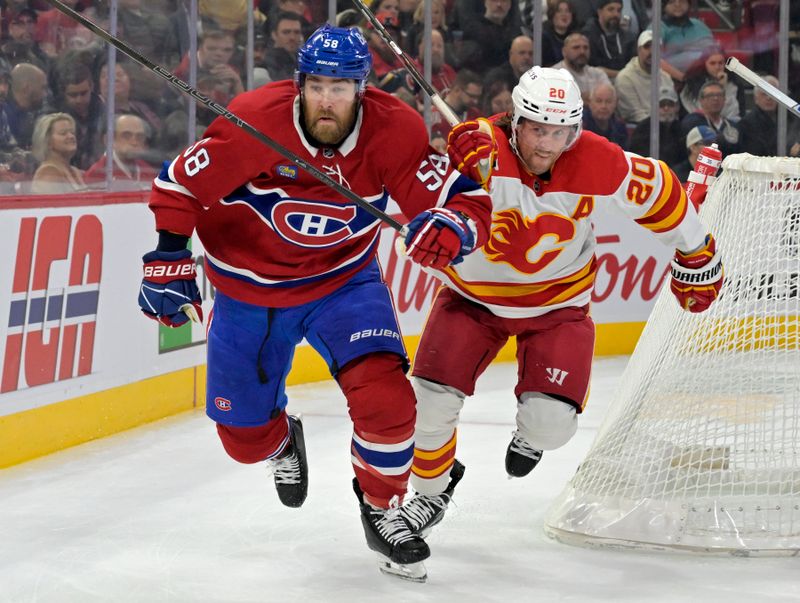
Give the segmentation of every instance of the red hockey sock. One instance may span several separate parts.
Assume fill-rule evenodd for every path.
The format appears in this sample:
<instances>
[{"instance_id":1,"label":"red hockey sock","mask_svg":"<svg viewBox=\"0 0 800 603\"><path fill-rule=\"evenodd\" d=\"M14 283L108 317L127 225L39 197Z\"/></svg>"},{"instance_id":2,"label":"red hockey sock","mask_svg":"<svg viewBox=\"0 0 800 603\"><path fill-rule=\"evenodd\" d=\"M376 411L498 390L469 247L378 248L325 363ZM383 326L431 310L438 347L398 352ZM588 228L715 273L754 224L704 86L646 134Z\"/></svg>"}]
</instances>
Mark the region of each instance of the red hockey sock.
<instances>
[{"instance_id":1,"label":"red hockey sock","mask_svg":"<svg viewBox=\"0 0 800 603\"><path fill-rule=\"evenodd\" d=\"M260 462L276 455L283 451L289 440L288 418L284 410L278 417L263 425L250 427L229 426L217 423L217 432L228 455L238 462L248 464Z\"/></svg>"},{"instance_id":2,"label":"red hockey sock","mask_svg":"<svg viewBox=\"0 0 800 603\"><path fill-rule=\"evenodd\" d=\"M406 491L413 452L413 440L416 400L410 384L403 371L403 360L394 353L368 354L349 363L337 374L338 381L348 401L349 412L354 425L354 432L351 447L352 460L356 476L368 502L376 507L387 508L392 497L398 496L401 502Z\"/></svg>"}]
</instances>

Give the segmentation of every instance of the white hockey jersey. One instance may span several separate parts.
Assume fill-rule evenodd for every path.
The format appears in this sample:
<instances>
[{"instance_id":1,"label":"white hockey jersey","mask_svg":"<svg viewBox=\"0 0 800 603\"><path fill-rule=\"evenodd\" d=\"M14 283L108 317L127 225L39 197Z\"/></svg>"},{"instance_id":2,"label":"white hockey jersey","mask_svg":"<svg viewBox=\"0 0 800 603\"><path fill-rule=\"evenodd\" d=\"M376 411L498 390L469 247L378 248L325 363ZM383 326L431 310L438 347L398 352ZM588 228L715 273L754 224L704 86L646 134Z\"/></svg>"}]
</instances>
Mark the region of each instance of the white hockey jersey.
<instances>
[{"instance_id":1,"label":"white hockey jersey","mask_svg":"<svg viewBox=\"0 0 800 603\"><path fill-rule=\"evenodd\" d=\"M694 250L703 244L706 232L677 177L663 162L623 151L620 147L590 132L583 132L574 146L559 157L546 181L529 173L513 151L504 132L495 126L495 133L500 147L491 185L493 211L490 237L484 247L465 257L462 263L446 267L439 275L447 285L501 317L522 318L537 316L565 306L582 306L589 303L597 269L596 244L591 221L593 210L602 205L613 206L651 232L666 245L686 251Z\"/></svg>"}]
</instances>

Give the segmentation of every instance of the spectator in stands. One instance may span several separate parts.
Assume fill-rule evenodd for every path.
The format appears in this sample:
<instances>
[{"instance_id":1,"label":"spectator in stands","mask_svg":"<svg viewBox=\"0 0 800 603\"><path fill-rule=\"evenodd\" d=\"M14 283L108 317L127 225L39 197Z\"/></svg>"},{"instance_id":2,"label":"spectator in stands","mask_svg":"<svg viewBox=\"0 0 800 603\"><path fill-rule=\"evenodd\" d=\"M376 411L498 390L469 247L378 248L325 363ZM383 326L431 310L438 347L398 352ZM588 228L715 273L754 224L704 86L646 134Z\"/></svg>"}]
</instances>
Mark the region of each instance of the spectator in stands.
<instances>
[{"instance_id":1,"label":"spectator in stands","mask_svg":"<svg viewBox=\"0 0 800 603\"><path fill-rule=\"evenodd\" d=\"M636 53L636 35L621 29L622 0L598 0L596 14L594 18L586 24L582 31L589 41L590 47L590 64L602 69L612 81L618 73Z\"/></svg>"},{"instance_id":2,"label":"spectator in stands","mask_svg":"<svg viewBox=\"0 0 800 603\"><path fill-rule=\"evenodd\" d=\"M456 72L451 66L445 63L445 44L441 33L434 29L431 33L431 75L430 84L443 98L447 95L456 77ZM424 102L424 93L405 68L391 71L378 83L378 87L393 94L401 86L407 88L410 93L418 95L418 102ZM411 59L420 73L424 74L423 52L424 40L420 39L418 54L419 59Z\"/></svg>"},{"instance_id":3,"label":"spectator in stands","mask_svg":"<svg viewBox=\"0 0 800 603\"><path fill-rule=\"evenodd\" d=\"M480 21L484 18L487 9L485 0L446 0L446 17L449 29L456 33L460 31L464 34L464 38L468 37L465 32L472 30L476 25ZM510 26L515 32L509 40L522 32L522 25L520 15L520 2L512 2L509 12Z\"/></svg>"},{"instance_id":4,"label":"spectator in stands","mask_svg":"<svg viewBox=\"0 0 800 603\"><path fill-rule=\"evenodd\" d=\"M546 13L547 19L542 26L542 66L551 66L563 59L562 49L567 36L577 29L573 7L570 0L548 0Z\"/></svg>"},{"instance_id":5,"label":"spectator in stands","mask_svg":"<svg viewBox=\"0 0 800 603\"><path fill-rule=\"evenodd\" d=\"M0 62L0 194L10 194L15 192L15 186L19 183L29 180L35 168L31 153L20 148L12 133L6 109L10 87L10 70L6 64Z\"/></svg>"},{"instance_id":6,"label":"spectator in stands","mask_svg":"<svg viewBox=\"0 0 800 603\"><path fill-rule=\"evenodd\" d=\"M699 95L699 109L683 118L681 125L684 132L688 132L692 128L699 125L705 125L711 128L716 134L721 152L725 155L739 152L740 133L736 125L721 114L725 103L725 91L721 83L714 81L708 81L701 87Z\"/></svg>"},{"instance_id":7,"label":"spectator in stands","mask_svg":"<svg viewBox=\"0 0 800 603\"><path fill-rule=\"evenodd\" d=\"M700 20L689 16L690 5L689 0L665 0L663 5L662 40L664 51L662 68L666 70L675 81L683 81L685 72L694 61L698 59L706 48L715 44L713 36L709 28Z\"/></svg>"},{"instance_id":8,"label":"spectator in stands","mask_svg":"<svg viewBox=\"0 0 800 603\"><path fill-rule=\"evenodd\" d=\"M302 20L299 14L288 12L283 12L278 14L272 23L270 33L271 45L267 50L264 65L273 81L292 79L297 68L297 52L304 39L302 31Z\"/></svg>"},{"instance_id":9,"label":"spectator in stands","mask_svg":"<svg viewBox=\"0 0 800 603\"><path fill-rule=\"evenodd\" d=\"M115 116L114 127L112 175L112 183L111 190L138 190L149 189L157 173L156 169L142 159L147 153L148 126L144 121L136 115L123 114ZM96 188L102 188L105 182L107 155L104 155L86 171L84 178L85 182L90 185L94 184Z\"/></svg>"},{"instance_id":10,"label":"spectator in stands","mask_svg":"<svg viewBox=\"0 0 800 603\"><path fill-rule=\"evenodd\" d=\"M86 189L82 171L70 164L78 149L75 122L71 115L64 113L53 113L44 115L37 120L33 135L32 154L41 163L32 177L31 192L35 194L52 194L76 192Z\"/></svg>"},{"instance_id":11,"label":"spectator in stands","mask_svg":"<svg viewBox=\"0 0 800 603\"><path fill-rule=\"evenodd\" d=\"M390 72L401 67L402 63L380 35L374 29L371 23L367 23L364 31L373 61L372 68L376 81L379 81ZM393 40L400 40L399 22L397 16L391 11L378 11L375 15L376 19L382 24Z\"/></svg>"},{"instance_id":12,"label":"spectator in stands","mask_svg":"<svg viewBox=\"0 0 800 603\"><path fill-rule=\"evenodd\" d=\"M10 88L10 68L4 63L0 63L0 151L7 152L19 146L11 130L9 119L6 109Z\"/></svg>"},{"instance_id":13,"label":"spectator in stands","mask_svg":"<svg viewBox=\"0 0 800 603\"><path fill-rule=\"evenodd\" d=\"M512 94L513 87L509 87L508 83L503 80L496 80L485 87L480 104L481 114L487 117L500 113L509 113L513 110Z\"/></svg>"},{"instance_id":14,"label":"spectator in stands","mask_svg":"<svg viewBox=\"0 0 800 603\"><path fill-rule=\"evenodd\" d=\"M462 69L457 74L452 86L444 99L461 121L473 120L482 115L478 105L480 101L483 87L481 76L467 69ZM433 118L432 131L441 134L446 138L451 126L438 111L433 111Z\"/></svg>"},{"instance_id":15,"label":"spectator in stands","mask_svg":"<svg viewBox=\"0 0 800 603\"><path fill-rule=\"evenodd\" d=\"M72 61L66 61L58 74L56 96L56 107L59 112L67 113L73 117L77 138L77 152L73 158L74 165L83 170L92 165L102 153L102 133L104 125L104 107L99 95L95 92L92 75L88 67L77 59Z\"/></svg>"},{"instance_id":16,"label":"spectator in stands","mask_svg":"<svg viewBox=\"0 0 800 603\"><path fill-rule=\"evenodd\" d=\"M685 84L681 90L680 97L681 102L686 112L691 113L698 109L698 97L701 86L707 81L717 81L722 84L725 90L725 105L722 111L723 116L733 121L738 121L740 117L740 100L741 90L728 75L725 69L726 57L721 48L714 46L705 50L699 59L688 68L685 74Z\"/></svg>"},{"instance_id":17,"label":"spectator in stands","mask_svg":"<svg viewBox=\"0 0 800 603\"><path fill-rule=\"evenodd\" d=\"M225 105L234 95L242 93L244 89L239 72L231 64L235 49L234 36L229 32L218 30L211 30L203 33L198 43L197 58L197 77L198 81L203 77L212 76L224 84L224 91ZM173 73L187 83L189 79L189 58L187 54Z\"/></svg>"},{"instance_id":18,"label":"spectator in stands","mask_svg":"<svg viewBox=\"0 0 800 603\"><path fill-rule=\"evenodd\" d=\"M512 88L518 83L521 76L533 66L533 41L526 35L521 35L514 38L508 53L508 60L501 65L491 69L486 75L485 81L487 85L499 79L504 80Z\"/></svg>"},{"instance_id":19,"label":"spectator in stands","mask_svg":"<svg viewBox=\"0 0 800 603\"><path fill-rule=\"evenodd\" d=\"M633 35L637 36L649 27L650 22L649 13L651 5L651 0L623 0L622 16L621 18L622 24L621 26Z\"/></svg>"},{"instance_id":20,"label":"spectator in stands","mask_svg":"<svg viewBox=\"0 0 800 603\"><path fill-rule=\"evenodd\" d=\"M620 72L615 80L615 84L618 96L618 113L621 119L628 123L638 123L650 116L651 104L652 54L652 31L646 30L639 35L637 53ZM660 81L660 89L669 88L675 88L672 79L665 71L659 69Z\"/></svg>"},{"instance_id":21,"label":"spectator in stands","mask_svg":"<svg viewBox=\"0 0 800 603\"><path fill-rule=\"evenodd\" d=\"M447 150L446 138L442 135L438 133L433 133L431 137L430 145L442 155L447 155Z\"/></svg>"},{"instance_id":22,"label":"spectator in stands","mask_svg":"<svg viewBox=\"0 0 800 603\"><path fill-rule=\"evenodd\" d=\"M603 83L596 86L590 92L588 104L584 107L583 122L583 128L606 138L610 141L617 144L624 149L627 149L627 129L625 123L615 116L615 112L617 103L616 92L612 84Z\"/></svg>"},{"instance_id":23,"label":"spectator in stands","mask_svg":"<svg viewBox=\"0 0 800 603\"><path fill-rule=\"evenodd\" d=\"M576 32L567 36L563 49L563 60L552 67L567 69L573 76L580 89L584 102L588 102L589 94L594 87L602 83L610 83L608 76L601 69L588 65L590 56L590 49L588 40L584 34Z\"/></svg>"},{"instance_id":24,"label":"spectator in stands","mask_svg":"<svg viewBox=\"0 0 800 603\"><path fill-rule=\"evenodd\" d=\"M700 125L691 129L686 136L686 150L688 157L673 167L673 170L678 178L682 183L686 183L689 173L694 167L697 157L704 147L717 142L717 136L713 129L704 125Z\"/></svg>"},{"instance_id":25,"label":"spectator in stands","mask_svg":"<svg viewBox=\"0 0 800 603\"><path fill-rule=\"evenodd\" d=\"M11 15L8 24L8 37L4 41L0 49L3 58L12 66L22 63L27 63L35 65L45 71L49 71L50 59L35 40L35 36L38 14L34 9L25 8Z\"/></svg>"},{"instance_id":26,"label":"spectator in stands","mask_svg":"<svg viewBox=\"0 0 800 603\"><path fill-rule=\"evenodd\" d=\"M171 28L168 17L155 10L150 10L142 0L119 0L118 17L118 23L127 44L152 61L163 65L169 54Z\"/></svg>"},{"instance_id":27,"label":"spectator in stands","mask_svg":"<svg viewBox=\"0 0 800 603\"><path fill-rule=\"evenodd\" d=\"M399 20L400 13L399 0L374 0L368 3L371 11L375 14L382 10L391 14Z\"/></svg>"},{"instance_id":28,"label":"spectator in stands","mask_svg":"<svg viewBox=\"0 0 800 603\"><path fill-rule=\"evenodd\" d=\"M432 0L431 5L431 21L433 30L437 30L441 33L445 43L445 59L448 64L455 65L455 56L453 55L452 36L445 21L445 4L444 0ZM424 26L424 12L425 2L419 1L413 13L412 22L407 29L405 40L405 45L408 52L412 54L417 53L423 38Z\"/></svg>"},{"instance_id":29,"label":"spectator in stands","mask_svg":"<svg viewBox=\"0 0 800 603\"><path fill-rule=\"evenodd\" d=\"M5 109L9 122L11 133L21 148L30 150L35 122L40 113L47 94L47 78L45 72L34 65L26 63L20 63L11 70L10 91Z\"/></svg>"},{"instance_id":30,"label":"spectator in stands","mask_svg":"<svg viewBox=\"0 0 800 603\"><path fill-rule=\"evenodd\" d=\"M144 102L136 100L130 98L131 85L128 70L134 68L131 64L125 64L116 62L114 73L114 114L131 114L139 116L146 122L151 133L157 135L161 129L161 120L149 105ZM108 92L108 65L103 65L100 70L98 92L104 104L108 104L104 100Z\"/></svg>"},{"instance_id":31,"label":"spectator in stands","mask_svg":"<svg viewBox=\"0 0 800 603\"><path fill-rule=\"evenodd\" d=\"M650 128L651 120L650 115L638 123L632 133L628 150L643 156L656 156L672 168L687 158L683 142L684 140L678 117L679 107L677 94L672 85L661 87L659 98L659 146L657 154L650 154Z\"/></svg>"},{"instance_id":32,"label":"spectator in stands","mask_svg":"<svg viewBox=\"0 0 800 603\"><path fill-rule=\"evenodd\" d=\"M254 17L254 23L257 28L261 28L267 20L266 16L256 7L254 8L252 0L198 0L198 11L203 24L203 30L212 29L219 29L232 33L235 38L240 34L246 33L248 12L252 12ZM289 10L302 14L305 10L305 6L302 0L298 0L299 8L287 8L279 7L279 11Z\"/></svg>"},{"instance_id":33,"label":"spectator in stands","mask_svg":"<svg viewBox=\"0 0 800 603\"><path fill-rule=\"evenodd\" d=\"M463 42L460 49L459 64L480 73L485 73L493 67L501 65L507 58L509 49L514 38L522 33L518 16L512 10L512 0L484 0L484 13L475 21L470 20L463 24Z\"/></svg>"},{"instance_id":34,"label":"spectator in stands","mask_svg":"<svg viewBox=\"0 0 800 603\"><path fill-rule=\"evenodd\" d=\"M43 51L49 58L54 58L67 48L67 43L74 35L77 29L85 29L75 20L55 8L51 8L38 14L35 38ZM79 0L62 0L62 3L71 8L76 9Z\"/></svg>"},{"instance_id":35,"label":"spectator in stands","mask_svg":"<svg viewBox=\"0 0 800 603\"><path fill-rule=\"evenodd\" d=\"M778 155L777 146L777 101L757 87L754 90L754 100L755 106L751 111L747 112L738 125L741 135L740 151L758 156L774 156ZM779 84L777 78L771 75L764 75L764 80L777 88Z\"/></svg>"}]
</instances>

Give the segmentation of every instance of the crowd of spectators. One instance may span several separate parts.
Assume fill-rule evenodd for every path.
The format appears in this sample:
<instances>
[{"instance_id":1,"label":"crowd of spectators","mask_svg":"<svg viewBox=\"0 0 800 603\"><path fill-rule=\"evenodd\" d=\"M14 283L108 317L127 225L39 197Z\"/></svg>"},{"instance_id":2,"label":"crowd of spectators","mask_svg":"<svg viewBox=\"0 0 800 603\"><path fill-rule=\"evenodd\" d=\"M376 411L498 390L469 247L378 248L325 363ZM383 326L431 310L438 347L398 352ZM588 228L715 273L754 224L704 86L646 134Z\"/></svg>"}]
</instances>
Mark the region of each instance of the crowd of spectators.
<instances>
[{"instance_id":1,"label":"crowd of spectators","mask_svg":"<svg viewBox=\"0 0 800 603\"><path fill-rule=\"evenodd\" d=\"M576 79L585 101L584 127L636 153L649 154L651 77L658 68L660 157L673 168L683 169L700 143L713 138L725 153L775 154L777 137L776 102L760 92L746 96L745 87L723 69L729 51L688 0L663 0L661 64L653 66L650 0L432 0L431 83L462 120L510 111L512 90L521 75L534 64L533 5L542 1L542 65L568 69ZM113 70L113 104L109 98L109 68L105 43L43 0L0 0L0 193L58 193L105 187L109 168L117 188L146 188L159 166L185 146L189 138L190 100L120 52ZM248 86L294 77L297 49L314 29L328 18L326 0L198 0L198 27L190 27L190 0L117 0L117 31L120 38L148 58L189 82L191 34L197 29L195 88L223 106ZM397 96L422 112L425 102L424 93L384 41L346 0L338 1L337 25L360 27L369 43L374 67L369 83ZM424 73L424 3L420 0L372 0L369 6L386 29ZM61 0L102 27L109 27L110 0ZM432 144L442 149L450 126L434 108L432 118ZM252 11L255 25L253 74L245 74L248 11ZM777 37L771 49L757 48L763 73L777 71ZM216 115L198 103L194 131L198 137ZM800 155L800 124L790 123L788 153ZM792 3L791 30L800 30L800 3ZM106 131L112 103L115 115L110 146ZM734 0L743 10L750 0Z\"/></svg>"}]
</instances>

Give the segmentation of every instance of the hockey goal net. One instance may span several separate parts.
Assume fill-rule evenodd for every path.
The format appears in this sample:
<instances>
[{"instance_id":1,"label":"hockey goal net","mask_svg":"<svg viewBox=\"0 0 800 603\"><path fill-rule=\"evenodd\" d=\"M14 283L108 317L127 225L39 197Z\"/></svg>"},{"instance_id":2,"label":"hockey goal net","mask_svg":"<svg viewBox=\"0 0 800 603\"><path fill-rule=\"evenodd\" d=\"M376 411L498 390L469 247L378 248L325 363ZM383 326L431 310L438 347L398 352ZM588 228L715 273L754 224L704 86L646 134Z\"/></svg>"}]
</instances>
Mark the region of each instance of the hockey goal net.
<instances>
[{"instance_id":1,"label":"hockey goal net","mask_svg":"<svg viewBox=\"0 0 800 603\"><path fill-rule=\"evenodd\" d=\"M712 188L700 216L717 238L726 276L720 299L704 314L683 313L666 286L660 296L622 378L620 389L580 469L547 512L544 529L551 537L573 544L752 554L797 554L800 549L800 160L736 155L724 159L724 172Z\"/></svg>"}]
</instances>

